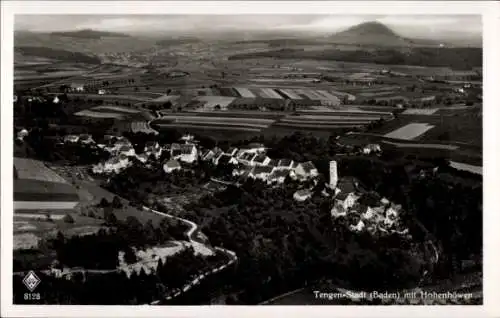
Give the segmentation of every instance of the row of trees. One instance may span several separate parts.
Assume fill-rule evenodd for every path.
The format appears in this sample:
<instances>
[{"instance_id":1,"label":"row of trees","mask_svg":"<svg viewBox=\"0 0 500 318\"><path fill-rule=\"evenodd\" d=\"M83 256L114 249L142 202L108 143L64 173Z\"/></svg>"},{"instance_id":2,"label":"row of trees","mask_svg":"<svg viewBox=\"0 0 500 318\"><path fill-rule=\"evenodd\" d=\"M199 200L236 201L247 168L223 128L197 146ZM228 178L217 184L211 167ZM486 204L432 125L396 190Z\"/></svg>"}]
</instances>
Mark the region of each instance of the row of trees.
<instances>
[{"instance_id":1,"label":"row of trees","mask_svg":"<svg viewBox=\"0 0 500 318\"><path fill-rule=\"evenodd\" d=\"M210 256L204 256L194 253L194 249L190 247L169 257L164 261L160 260L157 269L151 274L146 274L143 268L139 273L133 272L129 278L124 272L113 272L105 274L91 274L82 272L73 274L69 280L46 275L41 273L37 273L42 282L35 291L41 294L40 300L28 300L23 297L27 288L23 285L21 276L14 276L13 289L15 304L55 304L84 305L88 304L97 305L130 305L147 304L164 298L190 281L200 273L227 262L226 256L220 252Z\"/></svg>"}]
</instances>

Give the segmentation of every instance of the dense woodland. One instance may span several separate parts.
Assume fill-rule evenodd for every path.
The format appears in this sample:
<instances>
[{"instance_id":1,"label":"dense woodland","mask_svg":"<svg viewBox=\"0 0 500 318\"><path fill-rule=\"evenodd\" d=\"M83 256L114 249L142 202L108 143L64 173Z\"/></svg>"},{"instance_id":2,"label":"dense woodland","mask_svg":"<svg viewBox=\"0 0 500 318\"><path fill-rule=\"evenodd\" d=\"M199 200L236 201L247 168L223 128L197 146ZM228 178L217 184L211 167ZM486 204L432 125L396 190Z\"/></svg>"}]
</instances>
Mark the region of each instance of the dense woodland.
<instances>
[{"instance_id":1,"label":"dense woodland","mask_svg":"<svg viewBox=\"0 0 500 318\"><path fill-rule=\"evenodd\" d=\"M29 56L35 56L47 58L56 59L60 61L66 61L74 63L98 64L102 64L99 58L82 53L78 52L73 52L65 50L59 49L54 49L46 47L36 46L21 46L19 47L15 47L16 52Z\"/></svg>"},{"instance_id":2,"label":"dense woodland","mask_svg":"<svg viewBox=\"0 0 500 318\"><path fill-rule=\"evenodd\" d=\"M482 66L482 48L435 48L417 47L407 51L398 49L356 50L338 50L308 51L296 49L284 49L261 52L245 53L234 55L229 57L230 60L246 59L266 57L288 59L300 59L333 60L347 62L367 63L397 65L413 65L435 67L450 67L454 69L469 69Z\"/></svg>"}]
</instances>

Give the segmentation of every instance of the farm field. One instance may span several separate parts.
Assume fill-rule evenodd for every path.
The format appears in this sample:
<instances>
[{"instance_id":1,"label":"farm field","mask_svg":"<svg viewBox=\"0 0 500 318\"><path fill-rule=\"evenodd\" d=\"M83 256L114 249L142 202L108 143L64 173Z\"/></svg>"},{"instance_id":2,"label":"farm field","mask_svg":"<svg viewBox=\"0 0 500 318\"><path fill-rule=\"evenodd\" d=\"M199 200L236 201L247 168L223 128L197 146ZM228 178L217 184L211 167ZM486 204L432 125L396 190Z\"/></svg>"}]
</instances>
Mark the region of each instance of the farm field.
<instances>
[{"instance_id":1,"label":"farm field","mask_svg":"<svg viewBox=\"0 0 500 318\"><path fill-rule=\"evenodd\" d=\"M31 180L48 181L46 182L68 183L66 180L50 169L41 161L23 158L19 158L15 157L14 160L14 172L16 179Z\"/></svg>"},{"instance_id":2,"label":"farm field","mask_svg":"<svg viewBox=\"0 0 500 318\"><path fill-rule=\"evenodd\" d=\"M435 126L424 123L410 123L391 132L384 135L385 137L397 139L410 140L414 139L418 137Z\"/></svg>"},{"instance_id":3,"label":"farm field","mask_svg":"<svg viewBox=\"0 0 500 318\"><path fill-rule=\"evenodd\" d=\"M483 174L483 170L482 166L468 164L454 161L450 161L450 166L458 170L462 170L482 175Z\"/></svg>"},{"instance_id":4,"label":"farm field","mask_svg":"<svg viewBox=\"0 0 500 318\"><path fill-rule=\"evenodd\" d=\"M22 201L37 202L35 201L47 202L47 204L52 204L52 202L62 202L61 204L68 202L79 202L79 197L75 189L71 184L67 183L45 181L25 179L18 179L14 181L14 201Z\"/></svg>"},{"instance_id":5,"label":"farm field","mask_svg":"<svg viewBox=\"0 0 500 318\"><path fill-rule=\"evenodd\" d=\"M433 125L433 129L429 130L424 134L415 139L421 142L438 143L457 144L463 146L467 145L479 149L482 147L482 120L481 116L477 116L470 114L458 115L400 115L396 118L390 121L386 122L383 126L370 131L371 134L377 134L384 135L409 124L414 123L419 123Z\"/></svg>"},{"instance_id":6,"label":"farm field","mask_svg":"<svg viewBox=\"0 0 500 318\"><path fill-rule=\"evenodd\" d=\"M121 120L125 119L125 115L123 113L109 112L103 112L88 110L84 110L73 114L76 116L87 117L91 118L112 119Z\"/></svg>"},{"instance_id":7,"label":"farm field","mask_svg":"<svg viewBox=\"0 0 500 318\"><path fill-rule=\"evenodd\" d=\"M88 193L87 198L81 202L77 209L84 209L89 206L99 203L102 198L106 198L110 203L116 195L99 186L96 181L83 180L77 179L76 182L80 187L79 191L84 191ZM114 213L118 220L125 220L129 216L134 216L141 222L144 224L151 219L154 224L158 224L163 218L162 216L149 212L143 210L129 205L129 203L125 198L121 198L123 205L122 209L117 209ZM71 174L78 172L72 167L54 167L55 170L60 172L60 174L68 178L71 178ZM104 213L102 209L94 209L96 215L102 218L104 217Z\"/></svg>"},{"instance_id":8,"label":"farm field","mask_svg":"<svg viewBox=\"0 0 500 318\"><path fill-rule=\"evenodd\" d=\"M111 105L103 105L105 106L100 106L92 108L91 110L96 111L100 111L102 110L104 112L109 111L122 112L127 114L131 113L132 114L138 113L141 111L140 110L123 107Z\"/></svg>"},{"instance_id":9,"label":"farm field","mask_svg":"<svg viewBox=\"0 0 500 318\"><path fill-rule=\"evenodd\" d=\"M407 109L401 114L406 115L432 115L439 111L439 108L426 108L422 109L414 108L410 108L412 109Z\"/></svg>"}]
</instances>

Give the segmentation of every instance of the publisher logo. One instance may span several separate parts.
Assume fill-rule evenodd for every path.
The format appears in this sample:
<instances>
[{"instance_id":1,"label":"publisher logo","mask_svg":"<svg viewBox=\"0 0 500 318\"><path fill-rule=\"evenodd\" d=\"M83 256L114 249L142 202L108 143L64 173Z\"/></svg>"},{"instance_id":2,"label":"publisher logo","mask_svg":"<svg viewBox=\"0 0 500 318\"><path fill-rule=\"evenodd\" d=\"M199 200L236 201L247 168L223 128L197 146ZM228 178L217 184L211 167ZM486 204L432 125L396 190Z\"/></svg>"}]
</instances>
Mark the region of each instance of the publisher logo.
<instances>
[{"instance_id":1,"label":"publisher logo","mask_svg":"<svg viewBox=\"0 0 500 318\"><path fill-rule=\"evenodd\" d=\"M41 281L37 275L32 271L31 271L24 277L23 281L24 285L32 292L34 291Z\"/></svg>"}]
</instances>

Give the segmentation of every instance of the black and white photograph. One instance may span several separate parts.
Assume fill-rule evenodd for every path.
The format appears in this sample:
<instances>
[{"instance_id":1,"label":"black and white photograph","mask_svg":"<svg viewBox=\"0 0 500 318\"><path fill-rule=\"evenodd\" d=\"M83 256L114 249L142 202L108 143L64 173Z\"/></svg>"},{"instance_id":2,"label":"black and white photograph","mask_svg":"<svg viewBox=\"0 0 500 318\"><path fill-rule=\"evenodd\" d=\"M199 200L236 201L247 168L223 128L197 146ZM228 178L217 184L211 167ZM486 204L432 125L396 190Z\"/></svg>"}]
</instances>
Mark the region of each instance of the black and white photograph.
<instances>
[{"instance_id":1,"label":"black and white photograph","mask_svg":"<svg viewBox=\"0 0 500 318\"><path fill-rule=\"evenodd\" d=\"M392 14L390 7L372 14L327 12L285 14L275 7L266 14L241 11L217 13L217 5L205 14L172 13L163 5L151 14L122 13L109 5L99 12L91 13L72 12L13 14L11 84L2 83L2 121L10 125L2 133L2 232L12 225L8 254L2 233L2 267L8 267L12 305L148 305L144 308L217 305L232 308L257 305L267 307L330 305L345 306L483 306L484 241L483 184L483 61L485 15L478 13ZM4 179L10 178L10 210L4 206ZM4 118L4 109L9 107L10 118ZM3 94L11 96L7 105Z\"/></svg>"}]
</instances>

